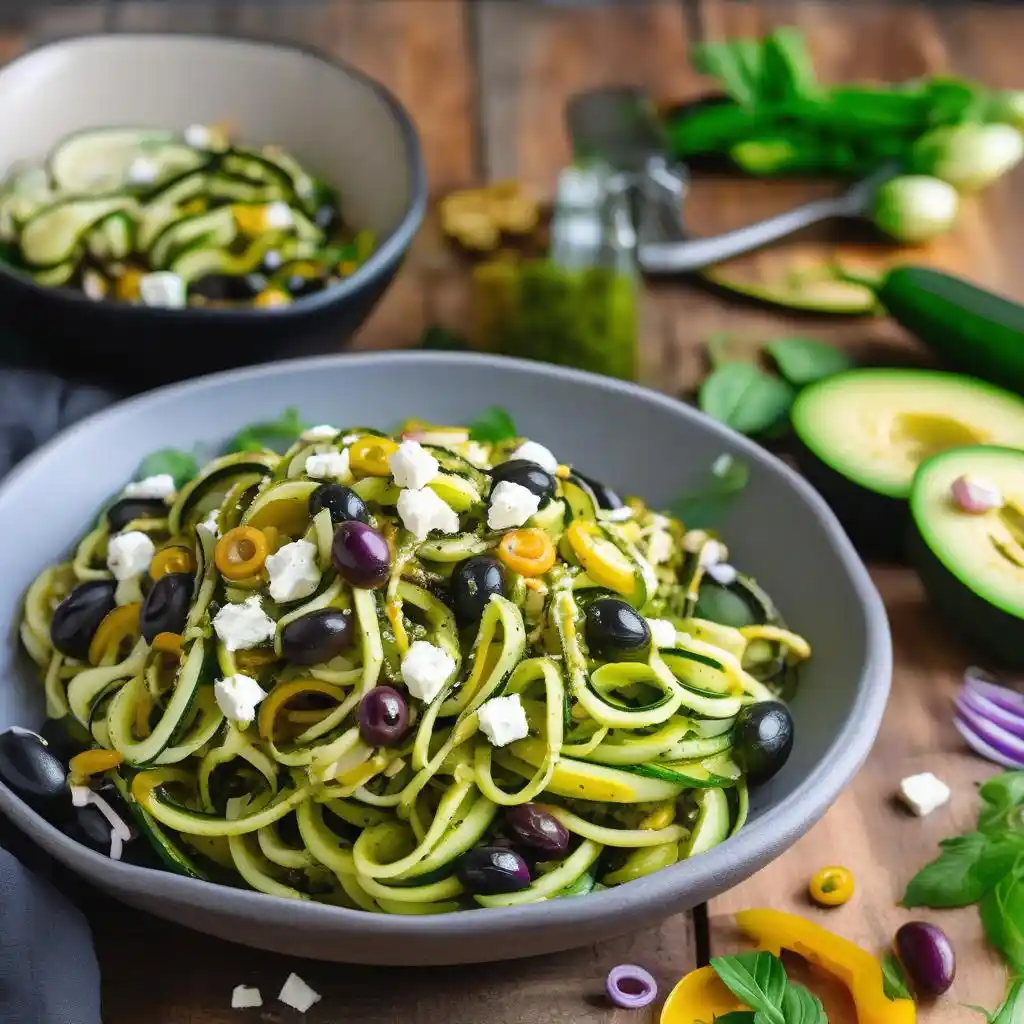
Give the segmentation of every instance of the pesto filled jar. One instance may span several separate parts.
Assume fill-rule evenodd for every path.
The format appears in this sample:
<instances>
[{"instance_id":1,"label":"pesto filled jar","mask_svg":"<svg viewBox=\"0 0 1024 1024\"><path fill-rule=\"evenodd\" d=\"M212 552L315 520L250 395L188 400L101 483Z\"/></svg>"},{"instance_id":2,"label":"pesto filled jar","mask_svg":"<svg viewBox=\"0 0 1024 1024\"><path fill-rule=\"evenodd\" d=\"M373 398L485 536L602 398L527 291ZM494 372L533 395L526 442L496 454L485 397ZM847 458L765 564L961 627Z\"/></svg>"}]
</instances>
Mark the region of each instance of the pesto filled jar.
<instances>
[{"instance_id":1,"label":"pesto filled jar","mask_svg":"<svg viewBox=\"0 0 1024 1024\"><path fill-rule=\"evenodd\" d=\"M626 179L602 165L568 168L560 174L551 224L548 256L544 258L501 257L476 267L474 275L477 335L480 346L504 354L571 366L633 381L637 374L640 281L636 259L636 240Z\"/></svg>"}]
</instances>

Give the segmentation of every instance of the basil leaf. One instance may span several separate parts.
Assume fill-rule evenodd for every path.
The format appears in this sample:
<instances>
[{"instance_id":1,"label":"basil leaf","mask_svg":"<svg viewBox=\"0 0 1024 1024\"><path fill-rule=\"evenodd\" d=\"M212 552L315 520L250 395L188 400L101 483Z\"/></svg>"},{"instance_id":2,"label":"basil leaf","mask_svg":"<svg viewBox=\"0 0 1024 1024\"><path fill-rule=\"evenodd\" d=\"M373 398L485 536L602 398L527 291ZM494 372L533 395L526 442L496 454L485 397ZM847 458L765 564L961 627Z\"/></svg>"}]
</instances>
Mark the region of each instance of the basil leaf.
<instances>
[{"instance_id":1,"label":"basil leaf","mask_svg":"<svg viewBox=\"0 0 1024 1024\"><path fill-rule=\"evenodd\" d=\"M984 833L1009 827L1024 834L1024 771L1007 771L986 781L980 788L979 793L984 805L979 813L978 828Z\"/></svg>"},{"instance_id":2,"label":"basil leaf","mask_svg":"<svg viewBox=\"0 0 1024 1024\"><path fill-rule=\"evenodd\" d=\"M696 70L717 79L724 92L739 104L746 107L753 106L757 100L761 73L761 48L756 41L747 39L730 42L703 43L697 46L692 53L692 64Z\"/></svg>"},{"instance_id":3,"label":"basil leaf","mask_svg":"<svg viewBox=\"0 0 1024 1024\"><path fill-rule=\"evenodd\" d=\"M516 425L507 411L497 406L492 406L468 425L470 439L478 441L495 443L513 439L518 436Z\"/></svg>"},{"instance_id":4,"label":"basil leaf","mask_svg":"<svg viewBox=\"0 0 1024 1024\"><path fill-rule=\"evenodd\" d=\"M740 1010L731 1012L723 1015L716 1015L714 1018L714 1024L755 1024L756 1016L753 1011Z\"/></svg>"},{"instance_id":5,"label":"basil leaf","mask_svg":"<svg viewBox=\"0 0 1024 1024\"><path fill-rule=\"evenodd\" d=\"M753 365L745 363L727 363L714 370L702 384L699 394L699 407L707 414L744 434L752 435L764 432L779 424L787 415L795 397L794 389L783 380L769 375Z\"/></svg>"},{"instance_id":6,"label":"basil leaf","mask_svg":"<svg viewBox=\"0 0 1024 1024\"><path fill-rule=\"evenodd\" d=\"M1024 975L1024 856L1021 856L1012 871L1003 878L996 887L985 894L980 903L981 918L989 941L1002 952L1007 961L1016 972Z\"/></svg>"},{"instance_id":7,"label":"basil leaf","mask_svg":"<svg viewBox=\"0 0 1024 1024\"><path fill-rule=\"evenodd\" d=\"M792 28L780 28L766 38L762 47L761 85L760 89L761 99L778 102L794 99L813 99L819 90L812 60L801 32Z\"/></svg>"},{"instance_id":8,"label":"basil leaf","mask_svg":"<svg viewBox=\"0 0 1024 1024\"><path fill-rule=\"evenodd\" d=\"M229 441L225 449L226 453L249 451L262 451L267 449L283 451L291 445L308 425L300 418L296 409L289 406L277 420L256 422L245 427Z\"/></svg>"},{"instance_id":9,"label":"basil leaf","mask_svg":"<svg viewBox=\"0 0 1024 1024\"><path fill-rule=\"evenodd\" d=\"M776 364L780 373L788 382L797 387L802 387L850 368L853 364L847 354L827 344L809 338L793 337L777 339L766 344L764 350Z\"/></svg>"},{"instance_id":10,"label":"basil leaf","mask_svg":"<svg viewBox=\"0 0 1024 1024\"><path fill-rule=\"evenodd\" d=\"M890 952L885 955L882 962L883 986L885 996L890 1000L901 999L914 1000L909 988L904 970L894 953Z\"/></svg>"},{"instance_id":11,"label":"basil leaf","mask_svg":"<svg viewBox=\"0 0 1024 1024\"><path fill-rule=\"evenodd\" d=\"M1003 1003L995 1013L989 1017L989 1024L1018 1024L1024 1017L1024 978L1018 978L1011 986Z\"/></svg>"},{"instance_id":12,"label":"basil leaf","mask_svg":"<svg viewBox=\"0 0 1024 1024\"><path fill-rule=\"evenodd\" d=\"M782 1008L786 1024L829 1024L821 1001L807 989L801 985L790 982L783 995Z\"/></svg>"},{"instance_id":13,"label":"basil leaf","mask_svg":"<svg viewBox=\"0 0 1024 1024\"><path fill-rule=\"evenodd\" d=\"M1006 834L987 835L979 831L944 840L940 845L942 852L939 858L924 867L909 883L902 901L905 907L949 908L965 906L976 903L1010 871L1017 859L1024 851L1024 835Z\"/></svg>"},{"instance_id":14,"label":"basil leaf","mask_svg":"<svg viewBox=\"0 0 1024 1024\"><path fill-rule=\"evenodd\" d=\"M768 952L748 952L726 957L712 958L710 964L726 987L742 1002L753 1009L764 1024L786 1024L786 1019L781 1008L788 981L784 967L779 958Z\"/></svg>"},{"instance_id":15,"label":"basil leaf","mask_svg":"<svg viewBox=\"0 0 1024 1024\"><path fill-rule=\"evenodd\" d=\"M670 504L669 511L684 523L687 529L708 529L720 523L733 503L745 489L749 480L749 468L746 463L729 455L722 455L712 464L709 482L698 491L677 496Z\"/></svg>"},{"instance_id":16,"label":"basil leaf","mask_svg":"<svg viewBox=\"0 0 1024 1024\"><path fill-rule=\"evenodd\" d=\"M180 489L199 473L199 465L193 454L175 449L169 448L155 451L143 459L136 472L136 479L165 474L172 475L176 488Z\"/></svg>"}]
</instances>

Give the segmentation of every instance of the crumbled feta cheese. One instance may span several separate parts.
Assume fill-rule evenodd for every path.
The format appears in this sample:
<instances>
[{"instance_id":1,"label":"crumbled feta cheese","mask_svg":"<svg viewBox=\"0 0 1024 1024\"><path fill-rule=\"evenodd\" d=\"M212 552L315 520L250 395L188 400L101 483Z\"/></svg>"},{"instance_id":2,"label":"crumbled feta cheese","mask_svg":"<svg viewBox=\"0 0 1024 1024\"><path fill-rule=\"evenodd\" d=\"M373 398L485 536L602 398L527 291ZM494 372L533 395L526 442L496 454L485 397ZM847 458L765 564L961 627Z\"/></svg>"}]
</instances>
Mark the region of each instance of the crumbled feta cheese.
<instances>
[{"instance_id":1,"label":"crumbled feta cheese","mask_svg":"<svg viewBox=\"0 0 1024 1024\"><path fill-rule=\"evenodd\" d=\"M220 509L213 509L208 514L204 520L198 524L198 528L205 530L215 538L220 537L219 519Z\"/></svg>"},{"instance_id":2,"label":"crumbled feta cheese","mask_svg":"<svg viewBox=\"0 0 1024 1024\"><path fill-rule=\"evenodd\" d=\"M334 439L340 431L337 428L328 424L320 424L307 428L301 435L301 440L308 442L328 442Z\"/></svg>"},{"instance_id":3,"label":"crumbled feta cheese","mask_svg":"<svg viewBox=\"0 0 1024 1024\"><path fill-rule=\"evenodd\" d=\"M428 704L438 695L456 668L453 658L444 650L428 642L418 640L411 644L401 663L402 678L412 696Z\"/></svg>"},{"instance_id":4,"label":"crumbled feta cheese","mask_svg":"<svg viewBox=\"0 0 1024 1024\"><path fill-rule=\"evenodd\" d=\"M954 480L951 486L951 497L955 505L962 511L972 514L982 514L996 508L1000 508L1004 503L1003 494L996 483L986 478L965 474Z\"/></svg>"},{"instance_id":5,"label":"crumbled feta cheese","mask_svg":"<svg viewBox=\"0 0 1024 1024\"><path fill-rule=\"evenodd\" d=\"M167 499L173 496L176 491L175 481L171 474L164 473L146 477L142 480L131 482L124 487L123 496L127 497L147 499Z\"/></svg>"},{"instance_id":6,"label":"crumbled feta cheese","mask_svg":"<svg viewBox=\"0 0 1024 1024\"><path fill-rule=\"evenodd\" d=\"M633 509L626 504L616 509L608 510L603 513L602 518L612 522L624 522L632 519L634 514Z\"/></svg>"},{"instance_id":7,"label":"crumbled feta cheese","mask_svg":"<svg viewBox=\"0 0 1024 1024\"><path fill-rule=\"evenodd\" d=\"M184 140L188 146L198 149L205 149L210 147L213 141L214 135L208 126L200 124L194 124L187 127L184 132Z\"/></svg>"},{"instance_id":8,"label":"crumbled feta cheese","mask_svg":"<svg viewBox=\"0 0 1024 1024\"><path fill-rule=\"evenodd\" d=\"M143 602L143 595L141 589L141 575L136 575L119 581L115 590L115 603L119 606Z\"/></svg>"},{"instance_id":9,"label":"crumbled feta cheese","mask_svg":"<svg viewBox=\"0 0 1024 1024\"><path fill-rule=\"evenodd\" d=\"M735 583L738 577L737 570L730 563L723 562L710 565L707 568L707 575L717 583L723 586L730 586Z\"/></svg>"},{"instance_id":10,"label":"crumbled feta cheese","mask_svg":"<svg viewBox=\"0 0 1024 1024\"><path fill-rule=\"evenodd\" d=\"M242 985L238 985L232 990L231 1005L232 1009L257 1008L263 1006L263 1001L261 993L258 988Z\"/></svg>"},{"instance_id":11,"label":"crumbled feta cheese","mask_svg":"<svg viewBox=\"0 0 1024 1024\"><path fill-rule=\"evenodd\" d=\"M321 996L296 974L290 973L279 994L279 1000L301 1013L305 1013L314 1005L321 1000Z\"/></svg>"},{"instance_id":12,"label":"crumbled feta cheese","mask_svg":"<svg viewBox=\"0 0 1024 1024\"><path fill-rule=\"evenodd\" d=\"M671 620L648 618L647 622L651 632L653 646L657 648L671 648L676 646L676 629Z\"/></svg>"},{"instance_id":13,"label":"crumbled feta cheese","mask_svg":"<svg viewBox=\"0 0 1024 1024\"><path fill-rule=\"evenodd\" d=\"M948 802L951 795L951 789L933 774L929 772L906 777L900 782L899 795L902 802L916 815L922 817L931 813Z\"/></svg>"},{"instance_id":14,"label":"crumbled feta cheese","mask_svg":"<svg viewBox=\"0 0 1024 1024\"><path fill-rule=\"evenodd\" d=\"M80 808L92 805L103 815L110 827L108 856L114 860L120 860L123 852L123 844L132 840L133 833L127 824L104 797L88 786L70 785L72 805Z\"/></svg>"},{"instance_id":15,"label":"crumbled feta cheese","mask_svg":"<svg viewBox=\"0 0 1024 1024\"><path fill-rule=\"evenodd\" d=\"M109 539L107 547L107 565L116 580L121 581L138 575L147 570L155 553L155 547L151 539L142 531L130 531L113 536Z\"/></svg>"},{"instance_id":16,"label":"crumbled feta cheese","mask_svg":"<svg viewBox=\"0 0 1024 1024\"><path fill-rule=\"evenodd\" d=\"M543 445L533 441L526 441L511 453L510 460L525 460L536 464L553 475L558 467L559 463L557 459L549 449Z\"/></svg>"},{"instance_id":17,"label":"crumbled feta cheese","mask_svg":"<svg viewBox=\"0 0 1024 1024\"><path fill-rule=\"evenodd\" d=\"M185 281L177 274L170 271L158 271L143 275L139 281L139 294L143 304L150 307L181 308L187 306Z\"/></svg>"},{"instance_id":18,"label":"crumbled feta cheese","mask_svg":"<svg viewBox=\"0 0 1024 1024\"><path fill-rule=\"evenodd\" d=\"M423 541L434 529L446 534L454 534L460 530L458 515L432 490L426 488L421 490L402 490L397 501L397 510L405 528L414 534L417 540Z\"/></svg>"},{"instance_id":19,"label":"crumbled feta cheese","mask_svg":"<svg viewBox=\"0 0 1024 1024\"><path fill-rule=\"evenodd\" d=\"M705 569L709 569L713 566L717 565L725 560L727 556L727 551L725 547L721 542L711 539L706 542L701 549L698 561L700 566Z\"/></svg>"},{"instance_id":20,"label":"crumbled feta cheese","mask_svg":"<svg viewBox=\"0 0 1024 1024\"><path fill-rule=\"evenodd\" d=\"M270 595L275 601L282 602L294 601L309 596L315 591L321 580L321 573L315 562L317 547L307 540L298 540L284 545L275 553L267 557L265 564L270 578L269 587Z\"/></svg>"},{"instance_id":21,"label":"crumbled feta cheese","mask_svg":"<svg viewBox=\"0 0 1024 1024\"><path fill-rule=\"evenodd\" d=\"M89 270L83 273L82 280L82 289L84 294L89 298L95 301L99 301L105 298L108 290L106 282L102 275L93 270Z\"/></svg>"},{"instance_id":22,"label":"crumbled feta cheese","mask_svg":"<svg viewBox=\"0 0 1024 1024\"><path fill-rule=\"evenodd\" d=\"M672 535L664 529L656 529L650 534L646 556L648 561L655 566L665 563L671 558L673 551Z\"/></svg>"},{"instance_id":23,"label":"crumbled feta cheese","mask_svg":"<svg viewBox=\"0 0 1024 1024\"><path fill-rule=\"evenodd\" d=\"M440 468L437 459L418 442L413 440L404 440L389 460L389 467L396 483L400 488L419 490L425 487L437 477Z\"/></svg>"},{"instance_id":24,"label":"crumbled feta cheese","mask_svg":"<svg viewBox=\"0 0 1024 1024\"><path fill-rule=\"evenodd\" d=\"M127 171L127 179L130 184L149 184L155 181L159 174L159 166L154 160L144 156L138 156L130 164Z\"/></svg>"},{"instance_id":25,"label":"crumbled feta cheese","mask_svg":"<svg viewBox=\"0 0 1024 1024\"><path fill-rule=\"evenodd\" d=\"M214 682L214 694L217 705L229 720L242 723L251 723L255 717L255 708L267 695L256 680L247 675L239 673Z\"/></svg>"},{"instance_id":26,"label":"crumbled feta cheese","mask_svg":"<svg viewBox=\"0 0 1024 1024\"><path fill-rule=\"evenodd\" d=\"M478 715L480 728L492 746L502 747L512 742L526 738L529 730L527 718L519 694L494 698L486 702L479 708Z\"/></svg>"},{"instance_id":27,"label":"crumbled feta cheese","mask_svg":"<svg viewBox=\"0 0 1024 1024\"><path fill-rule=\"evenodd\" d=\"M538 510L540 501L539 496L520 484L509 481L500 481L492 491L488 508L487 525L492 530L502 530L521 526Z\"/></svg>"},{"instance_id":28,"label":"crumbled feta cheese","mask_svg":"<svg viewBox=\"0 0 1024 1024\"><path fill-rule=\"evenodd\" d=\"M260 596L251 596L241 603L226 603L217 613L213 620L213 627L218 637L229 651L250 649L274 637L277 623L264 612Z\"/></svg>"},{"instance_id":29,"label":"crumbled feta cheese","mask_svg":"<svg viewBox=\"0 0 1024 1024\"><path fill-rule=\"evenodd\" d=\"M310 455L305 460L305 474L313 479L347 479L350 474L350 456L347 449L340 452L332 451Z\"/></svg>"},{"instance_id":30,"label":"crumbled feta cheese","mask_svg":"<svg viewBox=\"0 0 1024 1024\"><path fill-rule=\"evenodd\" d=\"M694 554L700 551L709 539L709 536L704 530L696 529L686 531L683 538L683 550L690 554Z\"/></svg>"},{"instance_id":31,"label":"crumbled feta cheese","mask_svg":"<svg viewBox=\"0 0 1024 1024\"><path fill-rule=\"evenodd\" d=\"M490 462L488 451L486 447L478 441L470 440L462 445L459 450L465 459L474 465L480 468L489 468Z\"/></svg>"},{"instance_id":32,"label":"crumbled feta cheese","mask_svg":"<svg viewBox=\"0 0 1024 1024\"><path fill-rule=\"evenodd\" d=\"M264 222L267 229L272 230L284 230L294 226L294 215L288 204L282 201L276 201L267 205L264 212Z\"/></svg>"},{"instance_id":33,"label":"crumbled feta cheese","mask_svg":"<svg viewBox=\"0 0 1024 1024\"><path fill-rule=\"evenodd\" d=\"M711 466L711 471L713 475L720 478L726 476L732 469L734 462L733 456L724 452L714 460Z\"/></svg>"}]
</instances>

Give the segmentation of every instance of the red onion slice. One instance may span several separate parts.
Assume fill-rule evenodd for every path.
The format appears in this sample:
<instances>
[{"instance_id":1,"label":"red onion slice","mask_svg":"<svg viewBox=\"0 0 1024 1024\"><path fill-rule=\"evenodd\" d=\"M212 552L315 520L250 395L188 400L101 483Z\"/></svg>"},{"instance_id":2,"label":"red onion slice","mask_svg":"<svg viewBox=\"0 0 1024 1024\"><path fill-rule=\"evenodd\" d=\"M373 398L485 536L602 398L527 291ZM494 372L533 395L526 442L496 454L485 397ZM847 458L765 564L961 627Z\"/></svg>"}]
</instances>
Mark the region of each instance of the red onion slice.
<instances>
[{"instance_id":1,"label":"red onion slice","mask_svg":"<svg viewBox=\"0 0 1024 1024\"><path fill-rule=\"evenodd\" d=\"M960 717L955 716L953 722L955 727L968 745L977 753L988 760L1007 768L1016 769L1024 768L1024 761L1019 761L1009 758L999 751L992 747L983 739Z\"/></svg>"},{"instance_id":2,"label":"red onion slice","mask_svg":"<svg viewBox=\"0 0 1024 1024\"><path fill-rule=\"evenodd\" d=\"M1024 765L1024 740L998 725L962 702L958 702L957 714L987 744L1019 764Z\"/></svg>"},{"instance_id":3,"label":"red onion slice","mask_svg":"<svg viewBox=\"0 0 1024 1024\"><path fill-rule=\"evenodd\" d=\"M970 688L964 687L956 699L957 707L967 707L997 725L1001 726L1009 732L1024 739L1024 715L1017 715L1004 709L986 697Z\"/></svg>"},{"instance_id":4,"label":"red onion slice","mask_svg":"<svg viewBox=\"0 0 1024 1024\"><path fill-rule=\"evenodd\" d=\"M973 666L967 669L964 674L964 681L967 688L983 696L1006 710L1024 716L1024 694L997 683L992 676L983 670Z\"/></svg>"},{"instance_id":5,"label":"red onion slice","mask_svg":"<svg viewBox=\"0 0 1024 1024\"><path fill-rule=\"evenodd\" d=\"M651 974L643 968L633 964L622 964L613 968L609 973L606 980L606 989L609 999L614 1005L628 1009L637 1009L649 1005L657 996L657 983Z\"/></svg>"}]
</instances>

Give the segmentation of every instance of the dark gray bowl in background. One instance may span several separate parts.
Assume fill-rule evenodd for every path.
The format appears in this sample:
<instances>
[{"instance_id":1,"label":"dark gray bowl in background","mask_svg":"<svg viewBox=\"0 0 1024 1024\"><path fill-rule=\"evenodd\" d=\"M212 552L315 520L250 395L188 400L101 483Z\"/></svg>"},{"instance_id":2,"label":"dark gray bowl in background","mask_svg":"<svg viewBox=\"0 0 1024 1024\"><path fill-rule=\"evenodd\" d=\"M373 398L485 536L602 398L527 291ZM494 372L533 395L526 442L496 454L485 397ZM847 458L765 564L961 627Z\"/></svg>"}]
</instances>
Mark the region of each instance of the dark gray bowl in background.
<instances>
[{"instance_id":1,"label":"dark gray bowl in background","mask_svg":"<svg viewBox=\"0 0 1024 1024\"><path fill-rule=\"evenodd\" d=\"M20 160L43 158L63 136L87 128L130 125L182 129L190 124L229 121L236 136L247 143L277 143L294 153L313 173L338 189L344 216L351 225L375 231L380 246L363 267L339 285L279 309L154 309L113 302L94 302L75 290L42 287L22 273L0 264L0 323L18 333L39 362L123 386L142 387L285 356L340 350L358 328L392 280L422 220L427 202L426 178L419 142L409 115L386 89L356 70L290 46L236 39L185 35L120 34L87 36L57 42L32 51L0 69L0 171Z\"/></svg>"},{"instance_id":2,"label":"dark gray bowl in background","mask_svg":"<svg viewBox=\"0 0 1024 1024\"><path fill-rule=\"evenodd\" d=\"M286 900L114 862L79 846L41 819L0 784L0 807L54 856L118 898L172 920L232 940L300 956L375 964L459 963L527 956L589 943L642 927L697 904L733 886L782 853L820 817L855 773L873 745L889 691L892 651L885 611L865 569L826 504L800 477L762 449L681 403L635 386L545 365L485 356L418 352L312 359L241 370L159 390L110 409L72 428L25 461L0 486L0 534L6 541L0 587L0 618L7 642L0 646L0 727L38 725L43 715L43 683L16 643L23 593L38 572L70 550L106 499L126 482L142 457L156 448L222 442L242 425L294 405L312 422L393 426L412 416L436 422L464 422L491 404L503 404L515 418L521 432L548 444L559 457L623 492L646 496L656 507L703 480L713 459L726 451L750 463L750 484L722 527L734 563L753 574L773 597L793 628L808 638L814 649L792 704L796 730L795 750L781 774L754 794L752 819L739 834L709 852L624 886L590 896L502 910L474 910L433 917L392 917Z\"/></svg>"}]
</instances>

